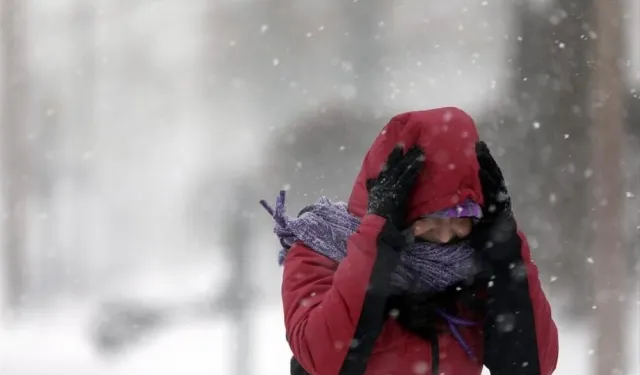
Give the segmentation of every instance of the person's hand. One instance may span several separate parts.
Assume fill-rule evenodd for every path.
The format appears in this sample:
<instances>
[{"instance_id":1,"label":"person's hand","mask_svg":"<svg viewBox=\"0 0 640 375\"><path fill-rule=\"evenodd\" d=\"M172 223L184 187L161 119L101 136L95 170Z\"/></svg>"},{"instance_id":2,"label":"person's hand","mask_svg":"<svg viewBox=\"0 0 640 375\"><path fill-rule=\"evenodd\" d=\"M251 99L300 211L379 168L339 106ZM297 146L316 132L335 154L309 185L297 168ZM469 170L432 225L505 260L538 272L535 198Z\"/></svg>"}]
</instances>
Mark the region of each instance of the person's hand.
<instances>
[{"instance_id":1,"label":"person's hand","mask_svg":"<svg viewBox=\"0 0 640 375\"><path fill-rule=\"evenodd\" d=\"M479 173L484 200L483 211L483 217L474 227L471 237L471 244L489 263L507 263L519 258L521 241L517 231L517 225L512 211L511 200L506 187L503 175L487 146L484 142L478 142L476 146L476 153L480 168Z\"/></svg>"},{"instance_id":2,"label":"person's hand","mask_svg":"<svg viewBox=\"0 0 640 375\"><path fill-rule=\"evenodd\" d=\"M416 179L424 164L424 152L417 146L412 147L405 153L403 153L403 146L399 145L394 148L378 176L367 181L368 199L368 213L377 215L386 218L392 225L401 230L405 228L406 224L406 217L410 195Z\"/></svg>"}]
</instances>

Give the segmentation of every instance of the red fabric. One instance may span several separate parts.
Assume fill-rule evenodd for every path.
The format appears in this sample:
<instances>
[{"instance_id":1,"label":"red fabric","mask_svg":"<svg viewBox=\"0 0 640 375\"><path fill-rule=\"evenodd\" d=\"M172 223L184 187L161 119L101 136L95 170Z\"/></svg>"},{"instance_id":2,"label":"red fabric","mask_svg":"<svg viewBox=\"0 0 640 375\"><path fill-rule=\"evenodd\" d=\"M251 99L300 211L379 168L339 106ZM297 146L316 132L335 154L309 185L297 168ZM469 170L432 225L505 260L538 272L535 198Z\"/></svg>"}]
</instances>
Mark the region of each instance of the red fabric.
<instances>
[{"instance_id":1,"label":"red fabric","mask_svg":"<svg viewBox=\"0 0 640 375\"><path fill-rule=\"evenodd\" d=\"M450 207L459 201L470 198L482 204L481 186L477 176L478 166L475 154L475 147L478 137L474 123L468 115L455 107L408 113L394 117L375 141L367 155L350 199L349 206L352 213L364 217L360 229L348 240L347 255L339 265L299 243L291 248L285 260L282 291L287 339L294 354L303 367L313 375L337 375L345 358L359 319L377 251L377 238L384 224L385 219L372 215L365 215L367 199L365 181L378 173L387 156L397 143L403 142L407 148L417 143L425 148L427 159L426 168L417 185L410 207L412 217ZM380 375L429 374L431 370L431 345L427 342L400 327L393 319L388 319L377 341L367 367L366 375ZM549 305L541 289L536 266L531 261L528 246L523 236L523 256L528 272L530 293L533 300L542 374L551 374L556 365L558 350L557 331L552 319ZM449 332L445 331L439 335L441 373L476 375L481 374L482 365L471 360ZM463 335L478 357L482 359L482 333L479 328L461 328Z\"/></svg>"},{"instance_id":2,"label":"red fabric","mask_svg":"<svg viewBox=\"0 0 640 375\"><path fill-rule=\"evenodd\" d=\"M542 288L539 278L539 272L537 267L531 258L530 250L528 242L524 234L519 231L519 235L522 241L522 247L521 251L526 269L529 288L529 294L532 301L534 313L534 319L536 330L536 335L538 342L538 353L542 375L551 375L556 368L559 352L558 330L552 318L551 308Z\"/></svg>"},{"instance_id":3,"label":"red fabric","mask_svg":"<svg viewBox=\"0 0 640 375\"><path fill-rule=\"evenodd\" d=\"M430 110L405 113L396 116L388 123L374 142L366 156L349 200L349 211L358 216L363 216L367 207L367 199L366 180L378 175L389 154L398 143L404 144L405 150L417 143L423 148L426 158L425 167L417 183L411 199L409 219L415 219L422 215L448 208L468 198L479 204L483 203L480 181L478 177L479 164L476 157L475 146L479 139L476 127L470 116L460 109L449 107Z\"/></svg>"}]
</instances>

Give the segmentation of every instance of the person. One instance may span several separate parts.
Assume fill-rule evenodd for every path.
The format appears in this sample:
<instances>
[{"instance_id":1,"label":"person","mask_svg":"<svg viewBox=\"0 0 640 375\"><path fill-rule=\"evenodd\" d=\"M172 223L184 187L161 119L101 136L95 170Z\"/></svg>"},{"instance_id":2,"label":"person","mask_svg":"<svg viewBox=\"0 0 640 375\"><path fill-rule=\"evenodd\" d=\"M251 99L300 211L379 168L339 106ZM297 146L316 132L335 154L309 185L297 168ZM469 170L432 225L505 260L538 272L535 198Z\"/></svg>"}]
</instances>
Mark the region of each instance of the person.
<instances>
[{"instance_id":1,"label":"person","mask_svg":"<svg viewBox=\"0 0 640 375\"><path fill-rule=\"evenodd\" d=\"M480 374L484 364L493 375L546 375L554 372L558 356L558 333L525 237L517 228L503 176L485 143L480 142L474 120L459 108L448 107L396 115L382 130L367 153L348 202L333 202L326 198L304 208L296 218L286 216L284 190L277 199L275 209L261 201L275 219L275 231L281 243L280 262L283 266L282 296L287 340L294 355L291 361L291 374L338 375Z\"/></svg>"}]
</instances>

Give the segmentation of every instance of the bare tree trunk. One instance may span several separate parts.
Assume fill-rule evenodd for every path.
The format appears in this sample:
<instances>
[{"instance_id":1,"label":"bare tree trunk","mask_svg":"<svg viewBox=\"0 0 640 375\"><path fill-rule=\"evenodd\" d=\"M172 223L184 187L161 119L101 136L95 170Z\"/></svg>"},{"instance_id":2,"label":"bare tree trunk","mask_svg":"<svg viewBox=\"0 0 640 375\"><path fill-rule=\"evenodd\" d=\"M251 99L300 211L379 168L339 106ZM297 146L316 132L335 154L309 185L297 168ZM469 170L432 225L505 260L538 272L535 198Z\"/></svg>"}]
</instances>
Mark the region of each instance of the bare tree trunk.
<instances>
[{"instance_id":1,"label":"bare tree trunk","mask_svg":"<svg viewBox=\"0 0 640 375\"><path fill-rule=\"evenodd\" d=\"M505 119L491 119L481 128L483 139L496 139L505 150L505 173L518 178L509 178L519 221L538 245L534 255L540 264L544 279L559 276L553 291L567 291L571 312L584 317L592 304L585 296L589 294L589 279L585 265L575 261L575 257L584 257L584 248L588 246L588 210L585 204L588 200L585 174L588 164L589 141L587 131L590 120L586 109L590 71L589 64L593 42L588 34L594 0L557 0L542 9L534 9L530 0L512 0L514 16L513 60L509 78L510 90L498 112L505 115Z\"/></svg>"},{"instance_id":2,"label":"bare tree trunk","mask_svg":"<svg viewBox=\"0 0 640 375\"><path fill-rule=\"evenodd\" d=\"M44 85L37 87L33 87L29 94L34 98L32 113L38 114L33 119L39 136L33 147L36 151L32 153L34 161L30 169L33 174L32 184L34 188L34 204L40 212L46 213L47 220L34 220L30 230L31 236L35 237L33 265L30 276L30 297L40 302L52 297L56 289L56 283L59 279L54 261L57 249L56 242L56 233L51 214L54 207L53 191L56 175L57 158L55 150L58 138L60 122L59 111L59 100L55 92Z\"/></svg>"},{"instance_id":3,"label":"bare tree trunk","mask_svg":"<svg viewBox=\"0 0 640 375\"><path fill-rule=\"evenodd\" d=\"M249 375L253 373L254 353L252 346L253 329L251 309L254 299L251 284L252 259L256 258L250 247L252 235L247 229L251 226L248 210L256 208L257 199L252 188L252 181L241 178L233 182L232 195L223 211L223 230L225 253L231 268L231 274L222 297L217 303L231 322L234 344L226 355L233 358L233 375ZM246 43L251 39L243 28L249 25L255 25L260 31L260 22L263 22L263 31L269 30L268 35L262 35L261 43L242 45L239 55L228 53L225 69L230 69L232 77L239 73L243 80L248 76L261 82L261 89L257 93L257 111L267 113L275 108L283 107L280 103L286 96L279 97L272 92L277 92L280 84L273 72L266 71L260 64L244 66L253 61L244 54L258 51L258 55L265 56L268 51L279 51L278 41L291 40L291 46L296 46L292 38L286 32L287 25L286 20L293 10L289 4L280 0L270 0L260 4L237 5L241 8L239 13L231 12L226 18L234 20L233 25L228 25L230 29L242 28L233 35ZM204 56L205 62L204 77L216 76L210 67L216 66L216 61L220 59L220 47L215 45L216 31L220 29L221 15L216 12L218 4L214 1L210 1L206 9L209 15L206 20L204 37L211 41L209 53ZM203 90L205 96L219 101L215 94L216 86L210 85ZM207 219L215 219L208 214L201 217L208 229L211 224ZM281 58L275 52L272 57Z\"/></svg>"},{"instance_id":4,"label":"bare tree trunk","mask_svg":"<svg viewBox=\"0 0 640 375\"><path fill-rule=\"evenodd\" d=\"M594 262L593 268L594 294L597 307L595 318L597 333L595 374L625 374L624 339L623 328L625 316L625 276L627 253L624 247L623 234L621 227L623 180L621 171L622 149L624 142L624 132L623 111L624 107L622 73L620 66L622 51L622 5L620 0L598 0L595 4L597 38L596 47L596 67L593 77L592 105L593 111L592 155L594 206L593 216L594 238L593 246Z\"/></svg>"},{"instance_id":5,"label":"bare tree trunk","mask_svg":"<svg viewBox=\"0 0 640 375\"><path fill-rule=\"evenodd\" d=\"M250 188L251 184L241 180L236 186L235 193L232 199L232 204L227 208L226 223L226 247L232 267L232 276L226 292L228 297L227 304L229 316L234 324L235 334L234 373L238 375L250 375L252 371L253 356L252 341L252 329L250 309L252 302L251 276L250 272L252 255L249 247L251 237L246 229L251 226L249 222L250 218L245 209L246 203L254 201Z\"/></svg>"},{"instance_id":6,"label":"bare tree trunk","mask_svg":"<svg viewBox=\"0 0 640 375\"><path fill-rule=\"evenodd\" d=\"M95 56L96 40L96 14L94 2L89 2L82 0L77 3L73 19L74 25L72 38L76 39L77 51L76 60L78 75L74 96L75 100L72 120L65 130L64 137L70 139L68 159L63 162L71 168L72 185L79 204L66 208L71 210L71 218L75 231L71 257L74 261L72 268L77 277L67 281L69 289L81 293L94 286L98 271L97 261L101 259L96 252L97 244L91 239L96 233L96 204L92 170L91 166L94 143L93 135L95 124L95 102L96 60ZM83 280L79 284L76 280Z\"/></svg>"},{"instance_id":7,"label":"bare tree trunk","mask_svg":"<svg viewBox=\"0 0 640 375\"><path fill-rule=\"evenodd\" d=\"M25 10L26 2L21 0L3 0L0 30L2 49L2 114L1 151L3 181L1 186L3 215L2 245L4 269L1 273L6 277L6 302L9 309L20 308L22 296L25 290L25 276L23 270L26 247L26 220L28 176L27 171L27 144L25 116L27 103L28 77L24 47L26 23Z\"/></svg>"}]
</instances>

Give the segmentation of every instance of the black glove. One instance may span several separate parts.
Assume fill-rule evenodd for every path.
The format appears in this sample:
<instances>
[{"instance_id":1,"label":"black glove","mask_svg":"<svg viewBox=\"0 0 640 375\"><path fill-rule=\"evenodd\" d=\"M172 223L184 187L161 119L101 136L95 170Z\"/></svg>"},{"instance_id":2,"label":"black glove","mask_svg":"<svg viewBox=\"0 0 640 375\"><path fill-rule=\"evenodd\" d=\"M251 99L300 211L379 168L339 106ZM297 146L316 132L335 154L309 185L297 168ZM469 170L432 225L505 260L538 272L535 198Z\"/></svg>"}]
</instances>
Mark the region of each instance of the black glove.
<instances>
[{"instance_id":1,"label":"black glove","mask_svg":"<svg viewBox=\"0 0 640 375\"><path fill-rule=\"evenodd\" d=\"M396 146L389 156L386 163L377 177L367 181L368 198L368 213L378 215L387 218L395 228L402 230L406 227L406 217L409 198L416 179L421 170L424 163L424 153L417 145L411 148L403 155L403 146Z\"/></svg>"},{"instance_id":2,"label":"black glove","mask_svg":"<svg viewBox=\"0 0 640 375\"><path fill-rule=\"evenodd\" d=\"M517 233L517 225L512 211L511 202L502 173L484 141L476 144L476 153L480 167L479 174L484 198L483 217L474 227L471 237L471 244L485 260L494 265L499 264L508 264L520 258L521 240Z\"/></svg>"},{"instance_id":3,"label":"black glove","mask_svg":"<svg viewBox=\"0 0 640 375\"><path fill-rule=\"evenodd\" d=\"M487 296L484 304L485 320L483 325L484 339L484 355L483 362L492 374L501 375L541 374L538 364L538 356L533 303L529 294L527 271L521 252L522 241L517 231L517 227L511 207L511 202L500 170L485 144L480 141L476 147L477 156L480 167L479 175L485 201L483 209L484 218L472 230L471 243L476 250L480 266L478 281L486 281Z\"/></svg>"}]
</instances>

